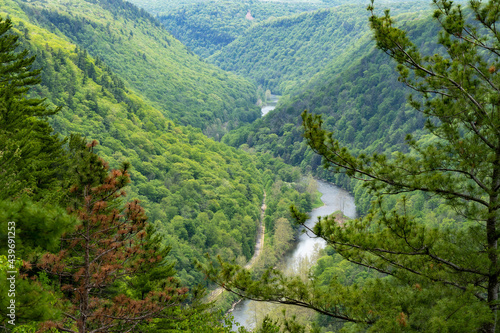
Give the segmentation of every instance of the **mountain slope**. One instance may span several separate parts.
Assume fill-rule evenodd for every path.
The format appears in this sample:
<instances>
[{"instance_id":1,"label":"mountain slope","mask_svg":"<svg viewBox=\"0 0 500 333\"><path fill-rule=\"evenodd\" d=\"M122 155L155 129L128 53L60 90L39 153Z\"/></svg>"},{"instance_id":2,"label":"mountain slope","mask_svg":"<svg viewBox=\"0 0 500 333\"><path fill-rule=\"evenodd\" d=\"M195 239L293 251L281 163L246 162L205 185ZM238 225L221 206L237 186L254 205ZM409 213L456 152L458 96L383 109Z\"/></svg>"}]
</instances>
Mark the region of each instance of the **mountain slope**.
<instances>
[{"instance_id":1,"label":"mountain slope","mask_svg":"<svg viewBox=\"0 0 500 333\"><path fill-rule=\"evenodd\" d=\"M298 183L301 178L300 172L278 160L265 156L252 155L208 138L197 128L176 125L139 95L126 87L126 83L101 59L91 57L87 51L70 42L66 39L30 22L28 16L15 1L8 0L0 6L0 17L10 16L25 48L37 56L35 65L42 69L41 82L32 92L33 96L47 98L47 103L61 107L61 111L49 119L55 131L64 135L77 134L99 142L96 151L112 168L118 168L124 162L131 162L130 174L132 182L127 189L129 199L139 199L151 222L163 235L165 243L172 247L171 254L176 261L176 267L183 282L189 286L203 282L203 275L194 268L194 259L203 262L207 253L214 257L218 255L228 260L235 259L245 263L253 254L264 189L273 186L278 180L287 190L268 192L268 200L279 201L286 198L288 203L281 207L273 207L288 214L289 202L298 200L306 210L310 209L311 199L304 186Z\"/></svg>"},{"instance_id":2,"label":"mountain slope","mask_svg":"<svg viewBox=\"0 0 500 333\"><path fill-rule=\"evenodd\" d=\"M343 0L335 0L313 1L304 0L282 1L251 0L243 2L236 0L201 0L183 1L131 0L131 2L155 15L165 27L169 31L178 39L196 53L205 58L210 56L239 37L243 35L248 28L258 23L271 18L283 17L324 8L330 8L345 5L359 5L364 8L367 2L360 0L349 1ZM402 1L387 1L383 0L376 3L390 3L397 8ZM415 2L419 0L406 0L404 6L408 6L408 2Z\"/></svg>"},{"instance_id":3,"label":"mountain slope","mask_svg":"<svg viewBox=\"0 0 500 333\"><path fill-rule=\"evenodd\" d=\"M291 17L276 18L267 20L250 28L245 34L224 48L208 60L223 68L253 79L259 84L277 94L287 93L294 86L299 86L305 83L334 57L349 47L351 42L361 37L367 30L367 14L359 9L353 9L349 7L320 10L310 13L305 13Z\"/></svg>"},{"instance_id":4,"label":"mountain slope","mask_svg":"<svg viewBox=\"0 0 500 333\"><path fill-rule=\"evenodd\" d=\"M326 128L334 132L336 137L351 149L368 152L383 152L402 151L407 150L404 139L406 134L417 132L423 127L423 117L417 113L408 113L411 109L406 100L407 90L398 80L390 60L380 51L374 48L373 42L367 40L349 53L350 62L334 60L324 70L314 76L307 85L293 95L284 97L276 109L254 123L230 132L223 138L223 142L235 146L241 146L263 152L271 152L276 156L283 158L285 162L301 166L307 170L313 170L323 177L350 189L350 184L340 175L334 175L321 169L321 159L310 150L303 140L300 114L305 110L322 115ZM404 15L405 25L412 33L424 50L436 34L436 25L426 19L419 19L419 13ZM427 49L426 53L431 53L432 49Z\"/></svg>"},{"instance_id":5,"label":"mountain slope","mask_svg":"<svg viewBox=\"0 0 500 333\"><path fill-rule=\"evenodd\" d=\"M246 3L232 0L217 1L213 0L197 3L192 3L169 11L157 13L159 21L164 25L166 29L196 53L205 58L211 55L233 41L240 36L250 27L271 17L281 17L325 7L328 4L316 2L294 2L290 3L253 1ZM140 6L142 1L134 1Z\"/></svg>"},{"instance_id":6,"label":"mountain slope","mask_svg":"<svg viewBox=\"0 0 500 333\"><path fill-rule=\"evenodd\" d=\"M193 126L204 129L207 134L216 137L225 131L227 127L235 127L238 123L253 121L259 114L259 109L253 104L256 100L255 87L244 79L223 71L202 61L168 33L149 14L122 0L85 1L81 0L51 0L42 2L17 2L32 22L68 39L88 51L92 56L101 59L117 74L124 80L129 88L142 94L167 116L181 124Z\"/></svg>"},{"instance_id":7,"label":"mountain slope","mask_svg":"<svg viewBox=\"0 0 500 333\"><path fill-rule=\"evenodd\" d=\"M30 23L12 1L6 6L0 6L0 16L5 17L7 10L15 25L15 29L23 36L23 45L37 55L36 66L42 68L42 82L33 90L33 95L44 97L52 104L62 106L62 110L50 119L55 131L67 135L77 132L90 140L96 139L100 144L97 148L97 153L115 169L125 160L132 164L131 174L132 183L127 191L130 198L139 198L150 219L162 233L169 245L174 247L172 254L177 261L177 267L185 284L194 284L201 281L201 274L194 270L192 259L204 260L202 253L220 254L228 259L234 257L251 258L263 192L261 169L257 170L257 162L255 157L205 137L198 128L176 126L161 113L146 103L140 96L125 88L124 82L104 63L89 56L86 52L62 38Z\"/></svg>"},{"instance_id":8,"label":"mountain slope","mask_svg":"<svg viewBox=\"0 0 500 333\"><path fill-rule=\"evenodd\" d=\"M346 52L359 47L359 43L368 38L368 13L364 6L345 5L327 9L322 9L288 17L272 18L251 27L241 36L208 59L221 68L232 71L254 80L265 89L269 89L276 94L286 94L305 85L313 75L324 69L330 62L339 58L346 58ZM395 6L395 12L413 11L421 8L422 4L410 3Z\"/></svg>"}]
</instances>

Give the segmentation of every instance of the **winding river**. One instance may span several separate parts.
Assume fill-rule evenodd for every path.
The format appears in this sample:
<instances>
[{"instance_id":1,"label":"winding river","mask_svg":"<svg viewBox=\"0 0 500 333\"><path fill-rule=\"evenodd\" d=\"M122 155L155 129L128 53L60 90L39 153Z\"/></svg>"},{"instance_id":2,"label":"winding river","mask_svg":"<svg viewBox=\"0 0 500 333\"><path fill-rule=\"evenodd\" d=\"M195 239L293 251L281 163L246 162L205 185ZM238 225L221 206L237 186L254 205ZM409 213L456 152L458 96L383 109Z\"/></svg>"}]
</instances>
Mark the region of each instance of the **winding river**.
<instances>
[{"instance_id":1,"label":"winding river","mask_svg":"<svg viewBox=\"0 0 500 333\"><path fill-rule=\"evenodd\" d=\"M305 224L311 228L317 221L317 217L328 215L336 211L341 210L348 218L356 218L356 208L354 202L354 198L346 191L332 184L322 181L318 181L318 189L322 194L321 199L325 205L315 209L310 213L310 217ZM292 273L296 272L299 266L305 262L314 263L314 255L318 249L325 247L325 243L322 239L312 238L306 233L301 233L294 249L285 260L287 272ZM256 322L256 309L264 303L245 300L236 305L232 313L234 317L234 321L249 329L255 328ZM233 332L237 328L233 325Z\"/></svg>"}]
</instances>

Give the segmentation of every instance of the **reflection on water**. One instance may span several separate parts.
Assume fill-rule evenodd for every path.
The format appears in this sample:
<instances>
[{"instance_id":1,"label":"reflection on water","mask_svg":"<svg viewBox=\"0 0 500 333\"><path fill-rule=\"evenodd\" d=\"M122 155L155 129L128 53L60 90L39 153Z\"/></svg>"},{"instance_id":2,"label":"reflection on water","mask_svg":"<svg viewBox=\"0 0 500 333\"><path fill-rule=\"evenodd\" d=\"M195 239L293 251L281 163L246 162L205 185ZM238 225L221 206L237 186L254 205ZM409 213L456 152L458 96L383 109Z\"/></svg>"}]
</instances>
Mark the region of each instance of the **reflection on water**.
<instances>
[{"instance_id":1,"label":"reflection on water","mask_svg":"<svg viewBox=\"0 0 500 333\"><path fill-rule=\"evenodd\" d=\"M306 226L312 228L320 216L325 216L340 210L345 215L350 218L356 218L356 210L353 197L346 191L332 184L322 181L318 181L318 190L323 194L321 199L325 205L315 209L310 213L310 217L306 222ZM325 246L325 241L318 238L312 238L313 235L306 233L301 233L295 248L286 259L287 273L296 273L302 270L299 268L304 265L312 266L316 259L314 255ZM255 329L257 308L261 311L268 312L274 305L262 302L257 302L245 300L237 304L233 312L234 320L248 329ZM233 325L233 331L237 331L236 326Z\"/></svg>"}]
</instances>

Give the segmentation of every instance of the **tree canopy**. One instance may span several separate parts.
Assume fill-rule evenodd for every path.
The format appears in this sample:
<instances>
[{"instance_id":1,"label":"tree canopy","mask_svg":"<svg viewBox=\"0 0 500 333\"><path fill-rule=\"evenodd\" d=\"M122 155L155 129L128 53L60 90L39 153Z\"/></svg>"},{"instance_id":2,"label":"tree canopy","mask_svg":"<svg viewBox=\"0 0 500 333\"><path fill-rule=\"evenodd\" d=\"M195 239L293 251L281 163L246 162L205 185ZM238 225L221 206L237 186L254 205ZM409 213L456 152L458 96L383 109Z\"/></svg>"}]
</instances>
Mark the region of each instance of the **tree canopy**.
<instances>
[{"instance_id":1,"label":"tree canopy","mask_svg":"<svg viewBox=\"0 0 500 333\"><path fill-rule=\"evenodd\" d=\"M207 305L199 303L204 291L200 289L189 289L179 281L173 268L174 262L166 258L169 248L164 245L156 229L146 222L147 216L137 200L132 200L123 207L119 197L125 196L124 188L129 182L129 163L123 163L122 168L108 173L107 163L93 151L98 142L93 141L86 147L86 140L73 134L67 145L54 132L46 118L60 110L46 107L43 99L28 97L39 78L40 70L33 69L34 58L19 43L10 19L0 19L0 182L2 189L0 200L0 277L9 283L0 283L0 327L7 332L57 330L75 332L123 332L143 327L145 331L158 332L179 329L184 331L199 327L199 321L209 321L205 332L224 331L219 314L206 312Z\"/></svg>"}]
</instances>

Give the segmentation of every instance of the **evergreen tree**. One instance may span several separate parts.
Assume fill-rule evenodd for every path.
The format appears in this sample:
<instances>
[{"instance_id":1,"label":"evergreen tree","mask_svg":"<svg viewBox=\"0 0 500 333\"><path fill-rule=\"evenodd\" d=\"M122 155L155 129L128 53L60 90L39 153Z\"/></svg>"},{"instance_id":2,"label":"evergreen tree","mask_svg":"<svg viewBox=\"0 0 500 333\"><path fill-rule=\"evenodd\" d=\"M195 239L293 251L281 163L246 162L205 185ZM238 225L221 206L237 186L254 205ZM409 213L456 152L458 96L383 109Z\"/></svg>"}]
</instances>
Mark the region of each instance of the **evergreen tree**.
<instances>
[{"instance_id":1,"label":"evergreen tree","mask_svg":"<svg viewBox=\"0 0 500 333\"><path fill-rule=\"evenodd\" d=\"M356 156L340 145L334 134L325 130L320 116L303 113L305 136L312 149L322 156L326 168L360 180L378 199L371 213L363 218L341 224L331 217L322 218L313 230L348 261L382 273L383 277L369 281L362 286L341 284L335 277L326 289L314 280L303 281L270 269L259 282L252 280L250 274L236 266L222 263L222 270L208 269L207 273L227 289L249 298L303 306L339 320L352 323L343 328L356 327L375 332L423 331L428 332L496 332L500 267L498 245L500 221L500 79L499 71L500 33L497 29L500 18L500 2L493 0L484 2L472 0L467 10L447 0L434 0L435 18L442 28L439 37L442 54L424 55L396 25L387 10L383 16L374 15L373 3L369 8L372 14L370 21L378 47L396 61L400 79L418 94L410 97L410 103L427 117L426 128L432 135L420 141L408 136L407 141L411 151L407 154L397 152L391 156L360 154ZM407 200L402 194L420 192L438 197L464 218L452 227L428 225L416 222L410 212ZM399 195L400 204L390 213L384 209L384 196ZM294 214L300 222L305 221L305 216L293 208Z\"/></svg>"},{"instance_id":2,"label":"evergreen tree","mask_svg":"<svg viewBox=\"0 0 500 333\"><path fill-rule=\"evenodd\" d=\"M55 307L54 303L59 296L45 275L35 268L34 264L44 251L58 251L59 245L58 238L73 227L74 221L58 204L64 195L64 190L61 186L64 180L63 171L67 161L62 147L63 141L53 131L45 118L57 111L48 109L41 99L31 99L27 97L30 88L38 82L40 70L31 69L35 57L29 57L27 50L18 51L19 46L18 37L12 30L12 21L0 19L0 260L0 279L6 281L8 271L15 273L16 326L7 323L8 306L12 298L6 296L11 293L9 284L0 282L0 327L6 331L26 325L55 318L61 313L61 308Z\"/></svg>"},{"instance_id":3,"label":"evergreen tree","mask_svg":"<svg viewBox=\"0 0 500 333\"><path fill-rule=\"evenodd\" d=\"M82 141L74 137L70 145L75 154L75 166L76 184L71 188L69 212L81 221L75 231L67 233L61 238L61 249L58 254L45 253L39 267L59 277L62 290L72 304L64 313L64 320L57 322L45 322L45 329L55 328L69 332L130 332L137 326L149 319L159 317L165 309L179 307L187 296L187 288L182 288L173 276L172 264L161 267L168 250L162 248L158 239L147 235L147 218L141 206L135 200L126 204L122 209L120 197L126 195L123 189L129 182L128 165L124 164L122 169L108 172L106 163L92 151L97 144L96 140L89 144L87 149L81 147ZM142 279L141 275L151 279Z\"/></svg>"},{"instance_id":4,"label":"evergreen tree","mask_svg":"<svg viewBox=\"0 0 500 333\"><path fill-rule=\"evenodd\" d=\"M6 332L10 332L21 327L35 328L38 323L48 320L54 320L60 316L63 308L55 305L61 296L44 273L36 268L35 264L44 251L59 251L59 238L65 232L71 230L75 222L62 208L44 203L34 202L26 197L15 201L7 200L0 200L0 279L5 282L0 284L0 328ZM8 323L13 318L8 316L11 298L15 300L15 321ZM9 283L5 283L8 277L12 279L13 275L15 279L15 296ZM15 242L9 241L7 230L15 232L10 234ZM8 297L10 293L12 297Z\"/></svg>"},{"instance_id":5,"label":"evergreen tree","mask_svg":"<svg viewBox=\"0 0 500 333\"><path fill-rule=\"evenodd\" d=\"M12 25L10 20L4 20L0 18L0 160L0 200L26 193L37 198L41 198L45 196L53 197L52 189L60 182L60 172L64 163L63 142L53 131L45 118L55 113L59 109L50 109L43 103L44 99L34 99L26 97L29 89L40 81L39 76L40 70L31 69L35 57L28 57L28 50L16 51L19 46L18 36L11 31Z\"/></svg>"}]
</instances>

